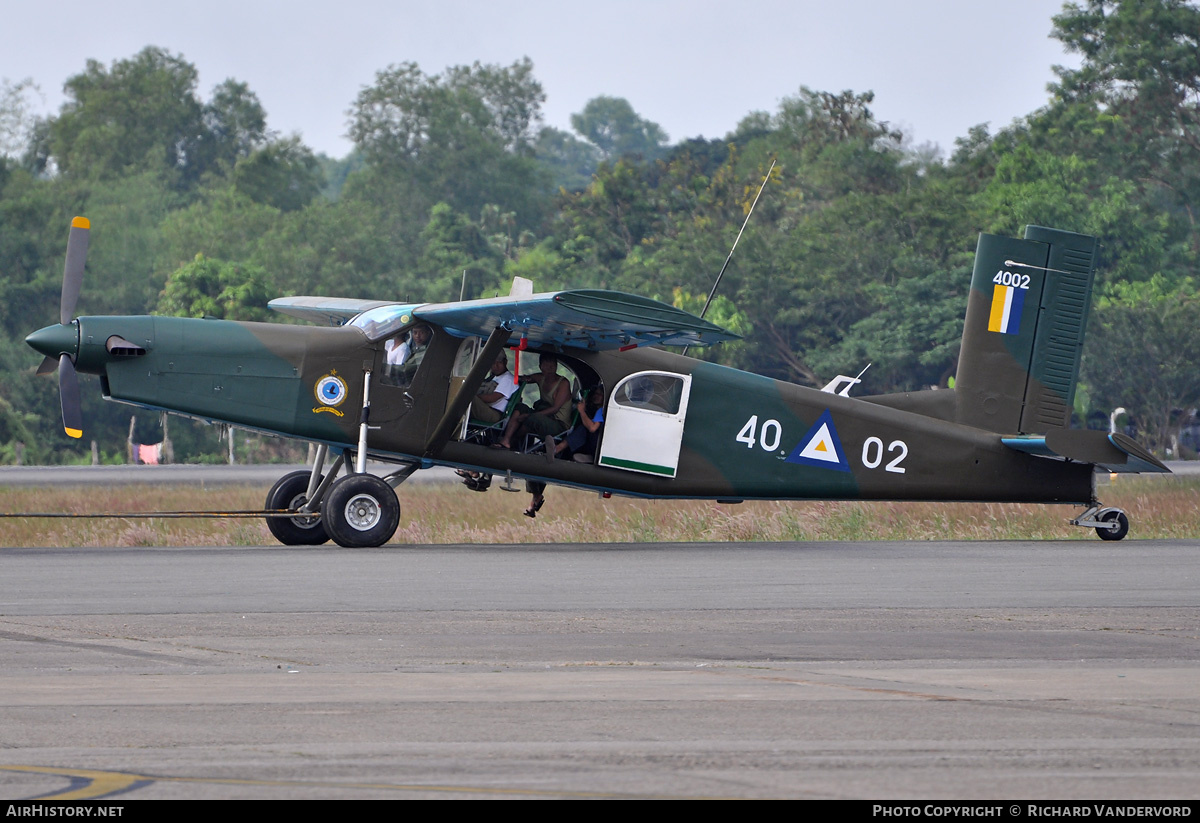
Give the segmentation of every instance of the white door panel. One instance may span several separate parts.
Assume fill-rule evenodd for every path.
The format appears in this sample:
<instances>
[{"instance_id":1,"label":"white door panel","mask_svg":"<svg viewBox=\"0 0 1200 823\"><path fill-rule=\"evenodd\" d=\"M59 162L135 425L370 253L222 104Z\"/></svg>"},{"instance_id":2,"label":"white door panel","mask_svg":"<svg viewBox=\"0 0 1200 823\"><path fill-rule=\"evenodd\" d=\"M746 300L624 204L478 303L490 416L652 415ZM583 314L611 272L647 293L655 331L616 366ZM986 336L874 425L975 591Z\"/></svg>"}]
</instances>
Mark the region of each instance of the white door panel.
<instances>
[{"instance_id":1,"label":"white door panel","mask_svg":"<svg viewBox=\"0 0 1200 823\"><path fill-rule=\"evenodd\" d=\"M690 376L661 372L642 372L630 376L618 383L611 395L605 414L605 425L599 461L600 465L659 476L674 477L677 470L690 387Z\"/></svg>"}]
</instances>

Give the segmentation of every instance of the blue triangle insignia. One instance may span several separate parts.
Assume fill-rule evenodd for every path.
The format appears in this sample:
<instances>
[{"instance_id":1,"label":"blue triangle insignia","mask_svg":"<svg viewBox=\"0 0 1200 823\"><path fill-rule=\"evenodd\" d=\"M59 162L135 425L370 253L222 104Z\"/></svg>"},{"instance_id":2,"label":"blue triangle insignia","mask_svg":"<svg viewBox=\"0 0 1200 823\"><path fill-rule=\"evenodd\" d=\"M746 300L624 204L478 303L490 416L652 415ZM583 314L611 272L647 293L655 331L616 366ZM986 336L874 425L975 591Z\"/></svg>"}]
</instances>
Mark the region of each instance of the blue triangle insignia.
<instances>
[{"instance_id":1,"label":"blue triangle insignia","mask_svg":"<svg viewBox=\"0 0 1200 823\"><path fill-rule=\"evenodd\" d=\"M788 456L786 462L794 463L845 472L850 472L850 467L832 419L831 412L827 408Z\"/></svg>"}]
</instances>

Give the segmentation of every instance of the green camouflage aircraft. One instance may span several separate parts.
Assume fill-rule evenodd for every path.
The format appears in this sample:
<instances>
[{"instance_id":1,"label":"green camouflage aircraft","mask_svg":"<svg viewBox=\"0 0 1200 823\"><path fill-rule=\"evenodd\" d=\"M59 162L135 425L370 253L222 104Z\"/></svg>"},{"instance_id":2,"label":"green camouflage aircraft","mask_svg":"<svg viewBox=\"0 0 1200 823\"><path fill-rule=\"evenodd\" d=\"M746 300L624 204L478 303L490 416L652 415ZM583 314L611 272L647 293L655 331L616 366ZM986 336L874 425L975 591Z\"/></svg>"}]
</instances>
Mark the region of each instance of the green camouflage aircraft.
<instances>
[{"instance_id":1,"label":"green camouflage aircraft","mask_svg":"<svg viewBox=\"0 0 1200 823\"><path fill-rule=\"evenodd\" d=\"M269 492L265 509L296 514L267 519L272 532L284 544L384 545L393 535L401 513L394 489L417 470L443 464L487 477L494 473L628 496L741 500L833 499L1038 502L1087 507L1072 523L1093 528L1103 540L1121 540L1130 526L1123 510L1102 507L1096 497L1096 472L1168 472L1153 455L1123 434L1068 429L1090 303L1097 245L1094 237L1030 225L1023 240L982 234L976 256L955 388L850 398L851 378L840 378L818 391L649 347L707 345L737 336L667 304L613 291L573 290L536 294L519 278L510 296L435 305L295 296L270 301L277 311L330 324L324 327L151 316L72 316L82 281L89 223L76 217L69 238L59 323L30 334L26 342L47 357L39 372L58 370L64 427L75 438L83 432L77 371L99 375L107 399L318 444L313 467L284 476ZM553 459L554 449L534 437L512 451L488 447L485 427L471 423L469 409L498 355L514 347L518 354L553 354L573 389L603 387L605 424L592 462ZM384 478L366 472L366 456L398 466ZM337 460L324 474L328 454Z\"/></svg>"}]
</instances>

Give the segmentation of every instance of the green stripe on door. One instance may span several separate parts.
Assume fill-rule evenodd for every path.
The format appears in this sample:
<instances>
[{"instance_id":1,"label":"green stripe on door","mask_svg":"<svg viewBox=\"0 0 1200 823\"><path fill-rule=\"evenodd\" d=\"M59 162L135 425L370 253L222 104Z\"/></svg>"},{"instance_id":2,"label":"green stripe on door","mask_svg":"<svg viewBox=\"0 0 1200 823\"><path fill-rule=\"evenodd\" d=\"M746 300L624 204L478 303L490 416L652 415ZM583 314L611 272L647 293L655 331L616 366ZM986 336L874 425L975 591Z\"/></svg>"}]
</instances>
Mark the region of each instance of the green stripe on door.
<instances>
[{"instance_id":1,"label":"green stripe on door","mask_svg":"<svg viewBox=\"0 0 1200 823\"><path fill-rule=\"evenodd\" d=\"M675 477L675 469L670 467L611 457L602 457L599 465L640 471L672 477Z\"/></svg>"}]
</instances>

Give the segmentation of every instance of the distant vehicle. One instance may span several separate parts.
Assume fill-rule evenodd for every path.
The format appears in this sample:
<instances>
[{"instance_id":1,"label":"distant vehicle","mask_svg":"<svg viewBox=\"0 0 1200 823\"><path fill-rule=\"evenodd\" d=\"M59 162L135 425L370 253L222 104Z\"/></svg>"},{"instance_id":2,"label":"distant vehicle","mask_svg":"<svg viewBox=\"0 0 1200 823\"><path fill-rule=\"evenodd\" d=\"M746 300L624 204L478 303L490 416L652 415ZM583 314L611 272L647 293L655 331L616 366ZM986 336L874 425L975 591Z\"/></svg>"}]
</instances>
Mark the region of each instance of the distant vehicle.
<instances>
[{"instance_id":1,"label":"distant vehicle","mask_svg":"<svg viewBox=\"0 0 1200 823\"><path fill-rule=\"evenodd\" d=\"M1123 510L1102 507L1096 496L1094 472L1164 472L1166 467L1128 436L1068 428L1091 297L1097 241L1088 236L1030 225L1023 240L982 234L978 245L955 388L864 397L848 397L854 378L840 378L818 391L650 347L717 344L737 336L657 300L606 290L570 290L538 294L518 278L509 297L429 304L309 297L279 297L271 307L329 327L148 316L72 316L82 281L89 223L76 217L69 240L59 323L31 333L26 342L47 357L39 371L58 370L64 427L75 438L83 431L77 371L99 375L105 398L319 444L312 469L286 475L268 493L266 508L296 513L267 519L272 532L284 544L318 544L331 538L343 547L379 546L393 537L401 512L394 489L415 471L437 465L640 497L713 499L722 501L822 499L1044 502L1087 507L1073 522L1111 541L1125 537L1130 524ZM468 409L499 353L507 348L521 355L553 354L575 388L603 386L605 427L593 463L554 460L543 439L517 450L495 449L471 436ZM398 466L383 478L365 472L367 456ZM328 452L337 460L323 473Z\"/></svg>"}]
</instances>

